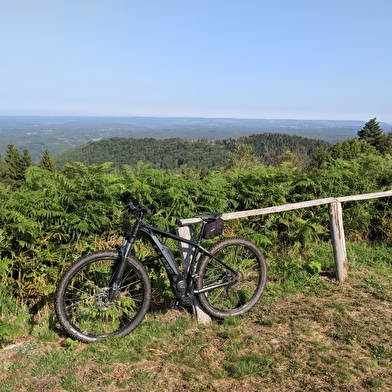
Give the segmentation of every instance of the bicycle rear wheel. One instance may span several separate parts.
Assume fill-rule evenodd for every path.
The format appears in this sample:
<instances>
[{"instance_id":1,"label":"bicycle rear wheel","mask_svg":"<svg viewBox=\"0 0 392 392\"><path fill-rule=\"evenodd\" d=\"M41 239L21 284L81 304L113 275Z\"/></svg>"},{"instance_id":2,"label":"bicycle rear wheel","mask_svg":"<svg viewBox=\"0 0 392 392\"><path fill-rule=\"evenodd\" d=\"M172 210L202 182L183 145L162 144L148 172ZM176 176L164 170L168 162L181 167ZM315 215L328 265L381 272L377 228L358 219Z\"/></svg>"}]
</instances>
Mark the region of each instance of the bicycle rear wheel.
<instances>
[{"instance_id":1,"label":"bicycle rear wheel","mask_svg":"<svg viewBox=\"0 0 392 392\"><path fill-rule=\"evenodd\" d=\"M67 269L58 286L55 298L55 307L57 316L61 325L70 336L84 342L89 343L111 336L123 336L129 333L140 324L148 309L151 296L151 289L150 280L142 264L135 257L128 257L122 281L112 300L108 300L109 289L108 285L114 268L119 258L119 252L110 250L94 252L79 259Z\"/></svg>"},{"instance_id":2,"label":"bicycle rear wheel","mask_svg":"<svg viewBox=\"0 0 392 392\"><path fill-rule=\"evenodd\" d=\"M198 278L196 284L196 290L207 290L198 294L199 301L206 312L210 315L217 318L223 318L229 315L239 315L249 310L257 303L263 292L266 284L267 274L267 266L264 256L255 244L243 238L228 238L220 241L213 245L209 251L215 257L204 256L200 261L198 269Z\"/></svg>"}]
</instances>

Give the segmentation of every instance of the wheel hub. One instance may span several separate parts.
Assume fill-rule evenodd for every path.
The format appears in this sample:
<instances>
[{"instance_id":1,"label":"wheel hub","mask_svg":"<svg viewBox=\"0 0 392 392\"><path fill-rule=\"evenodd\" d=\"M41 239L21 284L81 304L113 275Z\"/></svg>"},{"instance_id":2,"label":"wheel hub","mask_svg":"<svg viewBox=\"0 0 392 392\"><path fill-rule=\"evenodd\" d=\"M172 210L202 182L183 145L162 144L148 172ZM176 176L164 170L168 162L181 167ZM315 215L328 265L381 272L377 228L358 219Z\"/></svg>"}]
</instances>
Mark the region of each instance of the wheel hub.
<instances>
[{"instance_id":1,"label":"wheel hub","mask_svg":"<svg viewBox=\"0 0 392 392\"><path fill-rule=\"evenodd\" d=\"M109 300L109 289L110 288L106 287L98 290L95 296L95 303L96 307L100 309L102 311L106 311L114 307L115 305L116 300L118 297L118 293L116 292L114 297L113 300Z\"/></svg>"}]
</instances>

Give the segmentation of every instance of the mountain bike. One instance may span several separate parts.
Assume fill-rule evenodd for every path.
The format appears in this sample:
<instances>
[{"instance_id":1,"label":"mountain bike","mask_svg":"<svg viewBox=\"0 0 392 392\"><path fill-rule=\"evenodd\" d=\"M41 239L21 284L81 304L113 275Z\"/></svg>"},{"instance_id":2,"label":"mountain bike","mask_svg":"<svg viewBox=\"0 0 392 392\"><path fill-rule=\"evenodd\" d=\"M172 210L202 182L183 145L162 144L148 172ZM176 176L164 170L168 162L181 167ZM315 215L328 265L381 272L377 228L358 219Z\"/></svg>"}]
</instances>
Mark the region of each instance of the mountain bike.
<instances>
[{"instance_id":1,"label":"mountain bike","mask_svg":"<svg viewBox=\"0 0 392 392\"><path fill-rule=\"evenodd\" d=\"M166 271L175 297L176 304L192 305L196 297L206 313L215 318L223 318L230 315L239 315L249 310L257 303L265 288L267 276L267 265L263 254L256 245L247 239L235 237L220 239L208 249L202 245L203 240L222 235L223 228L222 213L197 215L198 236L192 228L190 238L184 238L144 223L142 217L151 212L147 207L130 203L123 209L136 217L131 232L125 235L122 245L116 250L99 250L82 257L68 267L59 281L55 296L55 308L58 319L62 327L69 336L83 342L89 343L109 337L120 337L129 333L139 325L147 313L151 299L151 282L145 267L131 252L136 240L146 238L154 248ZM188 245L191 257L186 265L177 262L171 249L159 239L167 237Z\"/></svg>"}]
</instances>

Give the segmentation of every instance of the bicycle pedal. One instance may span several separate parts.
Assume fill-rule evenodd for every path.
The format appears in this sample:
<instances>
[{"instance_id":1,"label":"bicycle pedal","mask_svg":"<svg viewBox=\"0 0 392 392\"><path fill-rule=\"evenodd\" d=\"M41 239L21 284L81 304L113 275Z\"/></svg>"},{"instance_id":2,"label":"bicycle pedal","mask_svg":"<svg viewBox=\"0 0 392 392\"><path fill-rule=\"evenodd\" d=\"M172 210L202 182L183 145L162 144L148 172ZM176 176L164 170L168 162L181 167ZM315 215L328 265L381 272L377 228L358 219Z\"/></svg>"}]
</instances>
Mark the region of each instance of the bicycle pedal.
<instances>
[{"instance_id":1,"label":"bicycle pedal","mask_svg":"<svg viewBox=\"0 0 392 392\"><path fill-rule=\"evenodd\" d=\"M172 309L178 309L179 307L179 300L175 300L171 302L170 307Z\"/></svg>"}]
</instances>

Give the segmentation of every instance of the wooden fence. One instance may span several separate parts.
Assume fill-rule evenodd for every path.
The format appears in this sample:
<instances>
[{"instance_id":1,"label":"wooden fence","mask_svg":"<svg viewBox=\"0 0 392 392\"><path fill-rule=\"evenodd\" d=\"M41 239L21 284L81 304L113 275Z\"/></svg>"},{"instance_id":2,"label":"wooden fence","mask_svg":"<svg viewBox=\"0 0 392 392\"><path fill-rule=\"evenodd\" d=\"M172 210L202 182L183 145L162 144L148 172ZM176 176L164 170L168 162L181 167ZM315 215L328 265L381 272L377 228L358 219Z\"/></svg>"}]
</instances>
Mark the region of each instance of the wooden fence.
<instances>
[{"instance_id":1,"label":"wooden fence","mask_svg":"<svg viewBox=\"0 0 392 392\"><path fill-rule=\"evenodd\" d=\"M392 190L389 191L364 194L350 196L326 198L271 207L222 214L222 220L238 219L241 218L282 212L311 207L325 204L329 204L329 212L331 231L333 250L335 265L335 272L336 278L339 282L343 282L347 278L348 272L348 264L343 223L342 202L365 200L392 196ZM200 221L196 218L180 220L181 227L177 229L178 235L186 238L190 238L190 230L189 226ZM182 248L183 259L186 264L187 261L187 248ZM200 310L200 318L196 308L199 322L207 322L207 320L203 321L203 315Z\"/></svg>"}]
</instances>

